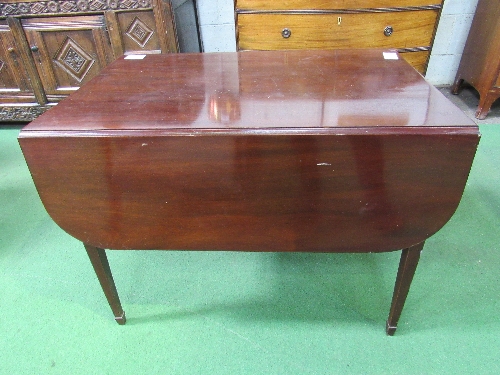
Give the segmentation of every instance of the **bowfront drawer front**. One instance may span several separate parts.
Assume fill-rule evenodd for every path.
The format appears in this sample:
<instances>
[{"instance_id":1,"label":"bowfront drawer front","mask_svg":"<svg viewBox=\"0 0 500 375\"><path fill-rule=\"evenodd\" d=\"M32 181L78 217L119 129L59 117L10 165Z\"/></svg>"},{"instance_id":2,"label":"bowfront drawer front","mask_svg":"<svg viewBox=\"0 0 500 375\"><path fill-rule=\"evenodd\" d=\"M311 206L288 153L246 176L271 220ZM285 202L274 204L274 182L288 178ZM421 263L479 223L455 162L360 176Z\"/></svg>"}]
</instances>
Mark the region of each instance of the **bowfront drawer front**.
<instances>
[{"instance_id":1,"label":"bowfront drawer front","mask_svg":"<svg viewBox=\"0 0 500 375\"><path fill-rule=\"evenodd\" d=\"M243 10L257 10L261 11L278 10L284 10L339 9L363 9L370 8L409 7L435 5L441 5L442 0L277 0L273 1L265 0L237 0L237 8Z\"/></svg>"},{"instance_id":2,"label":"bowfront drawer front","mask_svg":"<svg viewBox=\"0 0 500 375\"><path fill-rule=\"evenodd\" d=\"M405 60L421 73L425 72L432 45L437 22L442 6L443 0L278 0L274 1L262 0L236 0L235 6L237 29L237 44L239 50L314 49L381 48L397 49Z\"/></svg>"},{"instance_id":3,"label":"bowfront drawer front","mask_svg":"<svg viewBox=\"0 0 500 375\"><path fill-rule=\"evenodd\" d=\"M425 50L427 51L405 52L401 53L400 56L416 69L418 71L423 74L425 73L429 56L430 54L430 50Z\"/></svg>"},{"instance_id":4,"label":"bowfront drawer front","mask_svg":"<svg viewBox=\"0 0 500 375\"><path fill-rule=\"evenodd\" d=\"M340 13L314 14L278 14L274 13L238 14L238 27L239 49L244 50L310 49L361 48L402 48L427 47L431 45L435 25L438 14L438 10L414 10L416 11L388 12Z\"/></svg>"}]
</instances>

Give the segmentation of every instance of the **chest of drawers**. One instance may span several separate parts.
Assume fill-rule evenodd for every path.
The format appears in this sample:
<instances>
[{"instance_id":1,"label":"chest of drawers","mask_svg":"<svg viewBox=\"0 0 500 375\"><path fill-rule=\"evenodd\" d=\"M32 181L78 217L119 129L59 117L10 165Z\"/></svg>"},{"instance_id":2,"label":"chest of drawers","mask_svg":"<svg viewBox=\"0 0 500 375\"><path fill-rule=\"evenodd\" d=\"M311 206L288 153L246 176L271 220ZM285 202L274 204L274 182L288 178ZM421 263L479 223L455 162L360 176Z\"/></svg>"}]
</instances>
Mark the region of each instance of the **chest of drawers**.
<instances>
[{"instance_id":1,"label":"chest of drawers","mask_svg":"<svg viewBox=\"0 0 500 375\"><path fill-rule=\"evenodd\" d=\"M375 48L393 48L398 50L406 60L420 72L425 73L436 27L442 5L442 0L315 0L311 1L299 0L279 0L271 2L260 0L236 0L235 5L237 32L237 45L239 50L314 49Z\"/></svg>"},{"instance_id":2,"label":"chest of drawers","mask_svg":"<svg viewBox=\"0 0 500 375\"><path fill-rule=\"evenodd\" d=\"M465 81L476 89L480 96L478 107L475 114L477 119L485 119L492 105L500 96L500 2L497 0L480 0L478 4L456 77L454 84L452 88L452 93L458 94L462 85Z\"/></svg>"}]
</instances>

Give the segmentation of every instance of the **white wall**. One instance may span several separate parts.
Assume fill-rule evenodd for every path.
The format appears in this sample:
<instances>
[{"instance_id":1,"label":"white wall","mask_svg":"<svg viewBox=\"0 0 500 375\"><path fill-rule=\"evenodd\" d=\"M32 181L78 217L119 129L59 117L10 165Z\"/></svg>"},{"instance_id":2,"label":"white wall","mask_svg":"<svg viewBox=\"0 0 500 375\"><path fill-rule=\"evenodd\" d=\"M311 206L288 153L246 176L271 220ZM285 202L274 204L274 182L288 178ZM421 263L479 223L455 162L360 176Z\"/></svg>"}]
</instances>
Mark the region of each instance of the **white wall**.
<instances>
[{"instance_id":1,"label":"white wall","mask_svg":"<svg viewBox=\"0 0 500 375\"><path fill-rule=\"evenodd\" d=\"M200 31L204 52L227 52L236 51L235 27L234 10L234 5L233 0L197 0L198 14L199 19Z\"/></svg>"},{"instance_id":2,"label":"white wall","mask_svg":"<svg viewBox=\"0 0 500 375\"><path fill-rule=\"evenodd\" d=\"M453 83L478 0L445 0L435 39L434 45L427 72L426 77L430 82L436 85L447 85ZM205 52L236 51L234 19L234 7L233 0L197 0L198 11L202 42Z\"/></svg>"},{"instance_id":3,"label":"white wall","mask_svg":"<svg viewBox=\"0 0 500 375\"><path fill-rule=\"evenodd\" d=\"M478 0L445 0L436 34L432 52L426 75L427 80L436 85L448 85L453 83L460 61Z\"/></svg>"}]
</instances>

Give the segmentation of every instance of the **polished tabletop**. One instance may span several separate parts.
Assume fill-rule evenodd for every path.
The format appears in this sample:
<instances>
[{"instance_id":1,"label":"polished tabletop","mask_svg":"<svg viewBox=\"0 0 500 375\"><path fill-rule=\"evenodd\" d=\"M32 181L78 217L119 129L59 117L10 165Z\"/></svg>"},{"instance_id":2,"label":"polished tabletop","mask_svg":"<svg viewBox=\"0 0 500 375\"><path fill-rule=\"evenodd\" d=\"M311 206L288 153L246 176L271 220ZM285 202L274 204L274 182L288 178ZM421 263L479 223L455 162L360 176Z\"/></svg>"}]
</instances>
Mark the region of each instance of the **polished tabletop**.
<instances>
[{"instance_id":1,"label":"polished tabletop","mask_svg":"<svg viewBox=\"0 0 500 375\"><path fill-rule=\"evenodd\" d=\"M50 114L32 122L25 130L93 131L98 130L172 130L195 131L199 129L265 129L383 127L423 127L470 126L474 124L416 71L408 68L408 64L394 53L382 50L338 50L316 51L251 51L236 53L224 53L149 55L123 57L114 62L100 75L87 84L84 90L75 93L51 110Z\"/></svg>"}]
</instances>

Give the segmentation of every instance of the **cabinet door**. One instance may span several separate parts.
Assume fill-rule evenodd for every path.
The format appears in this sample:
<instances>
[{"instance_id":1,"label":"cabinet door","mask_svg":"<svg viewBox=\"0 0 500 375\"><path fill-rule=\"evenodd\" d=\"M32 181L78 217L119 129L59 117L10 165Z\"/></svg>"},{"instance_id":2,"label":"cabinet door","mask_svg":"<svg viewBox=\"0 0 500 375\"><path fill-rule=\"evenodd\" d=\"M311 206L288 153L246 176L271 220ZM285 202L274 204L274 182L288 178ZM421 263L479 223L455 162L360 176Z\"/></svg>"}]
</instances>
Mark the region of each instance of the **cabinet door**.
<instances>
[{"instance_id":1,"label":"cabinet door","mask_svg":"<svg viewBox=\"0 0 500 375\"><path fill-rule=\"evenodd\" d=\"M114 59L114 57L106 30L104 16L82 16L80 17L65 17L23 20L22 24L45 91L49 100L57 100L77 89L97 74L103 68Z\"/></svg>"},{"instance_id":2,"label":"cabinet door","mask_svg":"<svg viewBox=\"0 0 500 375\"><path fill-rule=\"evenodd\" d=\"M107 23L115 56L120 56L124 54L145 53L169 53L178 52L178 43L171 9L165 1L152 0L153 10L119 11L109 11L105 13Z\"/></svg>"},{"instance_id":3,"label":"cabinet door","mask_svg":"<svg viewBox=\"0 0 500 375\"><path fill-rule=\"evenodd\" d=\"M2 103L15 102L35 102L35 97L25 69L21 61L20 52L18 47L15 43L13 36L5 20L0 20L0 96Z\"/></svg>"},{"instance_id":4,"label":"cabinet door","mask_svg":"<svg viewBox=\"0 0 500 375\"><path fill-rule=\"evenodd\" d=\"M115 48L115 54L144 53L161 53L161 49L159 36L156 27L153 11L138 11L134 12L107 12L107 19L110 29L110 34L113 39L112 42Z\"/></svg>"}]
</instances>

